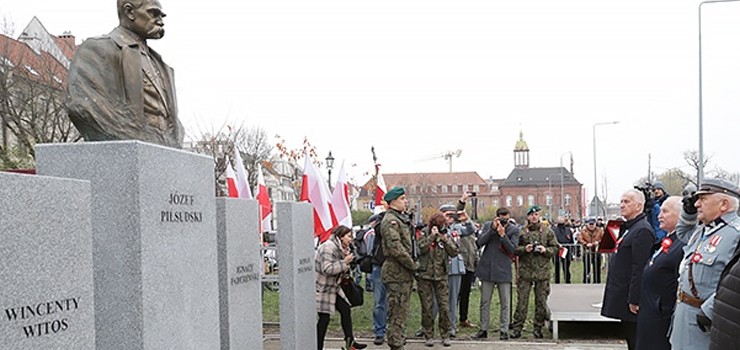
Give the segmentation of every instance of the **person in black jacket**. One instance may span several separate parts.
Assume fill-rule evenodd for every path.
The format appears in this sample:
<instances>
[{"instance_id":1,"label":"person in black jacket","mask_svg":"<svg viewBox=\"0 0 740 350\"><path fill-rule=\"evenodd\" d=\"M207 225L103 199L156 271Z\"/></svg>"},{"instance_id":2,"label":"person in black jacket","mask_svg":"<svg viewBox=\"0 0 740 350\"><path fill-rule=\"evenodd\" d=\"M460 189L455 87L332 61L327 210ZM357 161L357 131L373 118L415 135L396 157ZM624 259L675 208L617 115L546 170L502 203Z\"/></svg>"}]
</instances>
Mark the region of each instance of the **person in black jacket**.
<instances>
[{"instance_id":1,"label":"person in black jacket","mask_svg":"<svg viewBox=\"0 0 740 350\"><path fill-rule=\"evenodd\" d=\"M574 242L571 227L566 224L565 217L558 215L556 225L552 228L559 244L569 250L571 249ZM560 257L558 253L553 259L555 263L555 274L554 279L555 283L560 283L560 276L561 268L562 266L563 278L564 283L569 284L571 283L571 274L570 270L571 258L571 254L569 251L564 257Z\"/></svg>"},{"instance_id":2,"label":"person in black jacket","mask_svg":"<svg viewBox=\"0 0 740 350\"><path fill-rule=\"evenodd\" d=\"M721 350L737 348L740 343L740 307L740 262L740 245L738 245L731 259L728 263L720 278L720 282L714 297L714 305L710 339L710 350Z\"/></svg>"},{"instance_id":3,"label":"person in black jacket","mask_svg":"<svg viewBox=\"0 0 740 350\"><path fill-rule=\"evenodd\" d=\"M631 189L624 193L620 202L620 213L626 220L620 227L616 251L612 256L610 261L601 313L602 316L621 320L629 350L635 349L637 326L637 315L639 308L643 268L646 262L651 258L652 248L656 238L652 228L643 212L643 208L645 201L644 195L639 190Z\"/></svg>"},{"instance_id":4,"label":"person in black jacket","mask_svg":"<svg viewBox=\"0 0 740 350\"><path fill-rule=\"evenodd\" d=\"M685 243L678 239L675 230L681 211L681 199L677 197L670 197L662 204L658 220L661 229L669 233L656 245L656 249L651 258L644 268L642 279L642 288L639 303L640 307L637 318L637 349L656 350L670 350L671 346L668 336L671 319L676 302L679 275L678 271L679 265L683 258L683 249Z\"/></svg>"}]
</instances>

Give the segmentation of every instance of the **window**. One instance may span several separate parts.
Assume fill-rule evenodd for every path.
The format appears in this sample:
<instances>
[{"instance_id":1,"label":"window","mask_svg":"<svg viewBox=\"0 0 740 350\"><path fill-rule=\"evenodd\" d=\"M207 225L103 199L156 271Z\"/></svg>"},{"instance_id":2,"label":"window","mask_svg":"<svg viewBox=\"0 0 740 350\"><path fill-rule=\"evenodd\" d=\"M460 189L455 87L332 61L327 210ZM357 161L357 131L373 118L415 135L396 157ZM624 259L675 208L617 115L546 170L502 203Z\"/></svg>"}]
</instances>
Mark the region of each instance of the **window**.
<instances>
[{"instance_id":1,"label":"window","mask_svg":"<svg viewBox=\"0 0 740 350\"><path fill-rule=\"evenodd\" d=\"M518 195L517 198L517 206L523 206L523 197L522 195Z\"/></svg>"},{"instance_id":2,"label":"window","mask_svg":"<svg viewBox=\"0 0 740 350\"><path fill-rule=\"evenodd\" d=\"M535 203L534 195L529 195L528 194L527 199L528 206L533 206Z\"/></svg>"},{"instance_id":3,"label":"window","mask_svg":"<svg viewBox=\"0 0 740 350\"><path fill-rule=\"evenodd\" d=\"M441 192L444 193L448 193L448 186L446 185L442 185L441 188Z\"/></svg>"},{"instance_id":4,"label":"window","mask_svg":"<svg viewBox=\"0 0 740 350\"><path fill-rule=\"evenodd\" d=\"M510 196L506 196L505 202L507 207L511 207L512 205L512 196L508 195Z\"/></svg>"},{"instance_id":5,"label":"window","mask_svg":"<svg viewBox=\"0 0 740 350\"><path fill-rule=\"evenodd\" d=\"M550 206L551 204L552 206L552 195L550 194L549 193L546 197L546 205Z\"/></svg>"},{"instance_id":6,"label":"window","mask_svg":"<svg viewBox=\"0 0 740 350\"><path fill-rule=\"evenodd\" d=\"M36 76L40 76L40 75L35 69L28 65L24 65L25 68L32 74Z\"/></svg>"},{"instance_id":7,"label":"window","mask_svg":"<svg viewBox=\"0 0 740 350\"><path fill-rule=\"evenodd\" d=\"M363 209L365 210L369 210L369 204L368 202L364 202L363 205Z\"/></svg>"},{"instance_id":8,"label":"window","mask_svg":"<svg viewBox=\"0 0 740 350\"><path fill-rule=\"evenodd\" d=\"M431 192L436 194L437 192L437 186L430 186L431 188Z\"/></svg>"},{"instance_id":9,"label":"window","mask_svg":"<svg viewBox=\"0 0 740 350\"><path fill-rule=\"evenodd\" d=\"M452 185L452 193L458 193L459 191L458 185Z\"/></svg>"},{"instance_id":10,"label":"window","mask_svg":"<svg viewBox=\"0 0 740 350\"><path fill-rule=\"evenodd\" d=\"M499 202L498 199L493 199L492 201L492 205L495 207L498 207L499 206Z\"/></svg>"},{"instance_id":11,"label":"window","mask_svg":"<svg viewBox=\"0 0 740 350\"><path fill-rule=\"evenodd\" d=\"M478 185L473 185L473 191L476 192L480 192L480 186Z\"/></svg>"},{"instance_id":12,"label":"window","mask_svg":"<svg viewBox=\"0 0 740 350\"><path fill-rule=\"evenodd\" d=\"M571 204L571 196L570 194L566 194L565 197L565 204L566 206L570 206Z\"/></svg>"},{"instance_id":13,"label":"window","mask_svg":"<svg viewBox=\"0 0 740 350\"><path fill-rule=\"evenodd\" d=\"M491 191L498 191L499 189L498 185L496 184L491 184Z\"/></svg>"}]
</instances>

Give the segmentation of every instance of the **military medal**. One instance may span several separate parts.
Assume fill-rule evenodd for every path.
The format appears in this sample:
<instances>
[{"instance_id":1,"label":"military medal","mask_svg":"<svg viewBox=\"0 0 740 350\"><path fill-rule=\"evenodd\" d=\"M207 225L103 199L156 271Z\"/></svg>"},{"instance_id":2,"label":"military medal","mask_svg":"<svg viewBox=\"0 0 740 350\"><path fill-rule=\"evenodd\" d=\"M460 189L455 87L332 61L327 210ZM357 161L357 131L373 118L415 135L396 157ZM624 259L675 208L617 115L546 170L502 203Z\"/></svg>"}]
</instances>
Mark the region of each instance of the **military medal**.
<instances>
[{"instance_id":1,"label":"military medal","mask_svg":"<svg viewBox=\"0 0 740 350\"><path fill-rule=\"evenodd\" d=\"M712 253L716 251L718 245L722 238L722 236L716 235L712 237L709 242L709 246L707 250L710 253Z\"/></svg>"},{"instance_id":2,"label":"military medal","mask_svg":"<svg viewBox=\"0 0 740 350\"><path fill-rule=\"evenodd\" d=\"M700 253L696 252L697 253L694 253L691 259L692 262L695 263L699 263L702 259L702 255Z\"/></svg>"}]
</instances>

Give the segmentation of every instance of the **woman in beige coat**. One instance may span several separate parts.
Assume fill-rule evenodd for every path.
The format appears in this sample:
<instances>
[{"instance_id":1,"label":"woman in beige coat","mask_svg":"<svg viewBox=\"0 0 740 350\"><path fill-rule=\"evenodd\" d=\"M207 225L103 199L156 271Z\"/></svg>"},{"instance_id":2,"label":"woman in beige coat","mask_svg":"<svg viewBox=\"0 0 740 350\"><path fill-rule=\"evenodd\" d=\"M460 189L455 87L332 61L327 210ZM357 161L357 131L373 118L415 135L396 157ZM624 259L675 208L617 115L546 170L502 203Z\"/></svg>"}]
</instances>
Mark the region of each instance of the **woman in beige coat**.
<instances>
[{"instance_id":1,"label":"woman in beige coat","mask_svg":"<svg viewBox=\"0 0 740 350\"><path fill-rule=\"evenodd\" d=\"M355 342L353 334L350 304L339 285L343 276L349 272L351 263L354 259L354 255L349 252L349 246L352 241L352 232L348 227L340 225L333 229L330 238L319 246L315 259L316 283L316 300L318 316L317 329L317 340L318 350L322 350L330 318L334 314L335 310L339 312L341 317L341 325L344 333L345 343L350 345L348 350L364 349L367 345Z\"/></svg>"}]
</instances>

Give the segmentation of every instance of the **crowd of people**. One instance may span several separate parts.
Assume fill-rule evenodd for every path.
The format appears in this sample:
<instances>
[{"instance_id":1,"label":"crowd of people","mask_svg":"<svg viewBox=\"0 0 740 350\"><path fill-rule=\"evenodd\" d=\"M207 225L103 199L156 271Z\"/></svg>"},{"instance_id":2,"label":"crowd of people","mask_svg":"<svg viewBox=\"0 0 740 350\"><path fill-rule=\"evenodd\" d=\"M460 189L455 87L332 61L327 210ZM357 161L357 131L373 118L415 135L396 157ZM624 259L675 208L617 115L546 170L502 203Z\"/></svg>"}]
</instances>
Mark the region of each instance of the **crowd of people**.
<instances>
[{"instance_id":1,"label":"crowd of people","mask_svg":"<svg viewBox=\"0 0 740 350\"><path fill-rule=\"evenodd\" d=\"M425 337L425 346L434 347L436 334L442 345L449 348L459 327L478 328L472 339L487 339L491 330L491 306L495 288L499 292L499 340L521 337L529 307L530 293L534 289L533 338L542 338L549 313L547 302L552 277L556 283L572 283L571 260L580 258L584 260L583 282L601 283L602 255L598 248L605 236L604 222L598 218L587 218L582 222L561 217L551 224L541 218L541 208L535 204L527 209L525 222L517 224L506 207L497 208L496 219L478 225L466 215L465 206L472 193L466 192L455 205L444 205L423 225L416 225L406 211L408 202L403 188L396 187L386 193L387 211L371 217L362 237L370 242L367 253L372 267L367 267L368 290L373 292L373 320L374 344L381 345L386 341L391 350L404 349L406 322L415 288L421 304L421 327L416 333L416 337ZM707 179L698 190L683 196L668 196L662 184L656 184L654 197L647 199L643 192L635 189L627 190L620 200L621 224L610 259L601 312L602 316L619 319L629 349L736 349L740 335L740 274L738 242L740 238L740 219L737 214L740 189L726 180ZM322 349L330 315L338 310L348 350L366 348L366 344L356 342L352 332L351 307L339 284L346 278L355 257L351 252L351 229L339 225L328 240L319 247L316 259L316 282L318 350ZM480 287L480 328L469 319L470 291L472 286ZM516 310L511 320L512 285L515 281L517 292Z\"/></svg>"}]
</instances>

